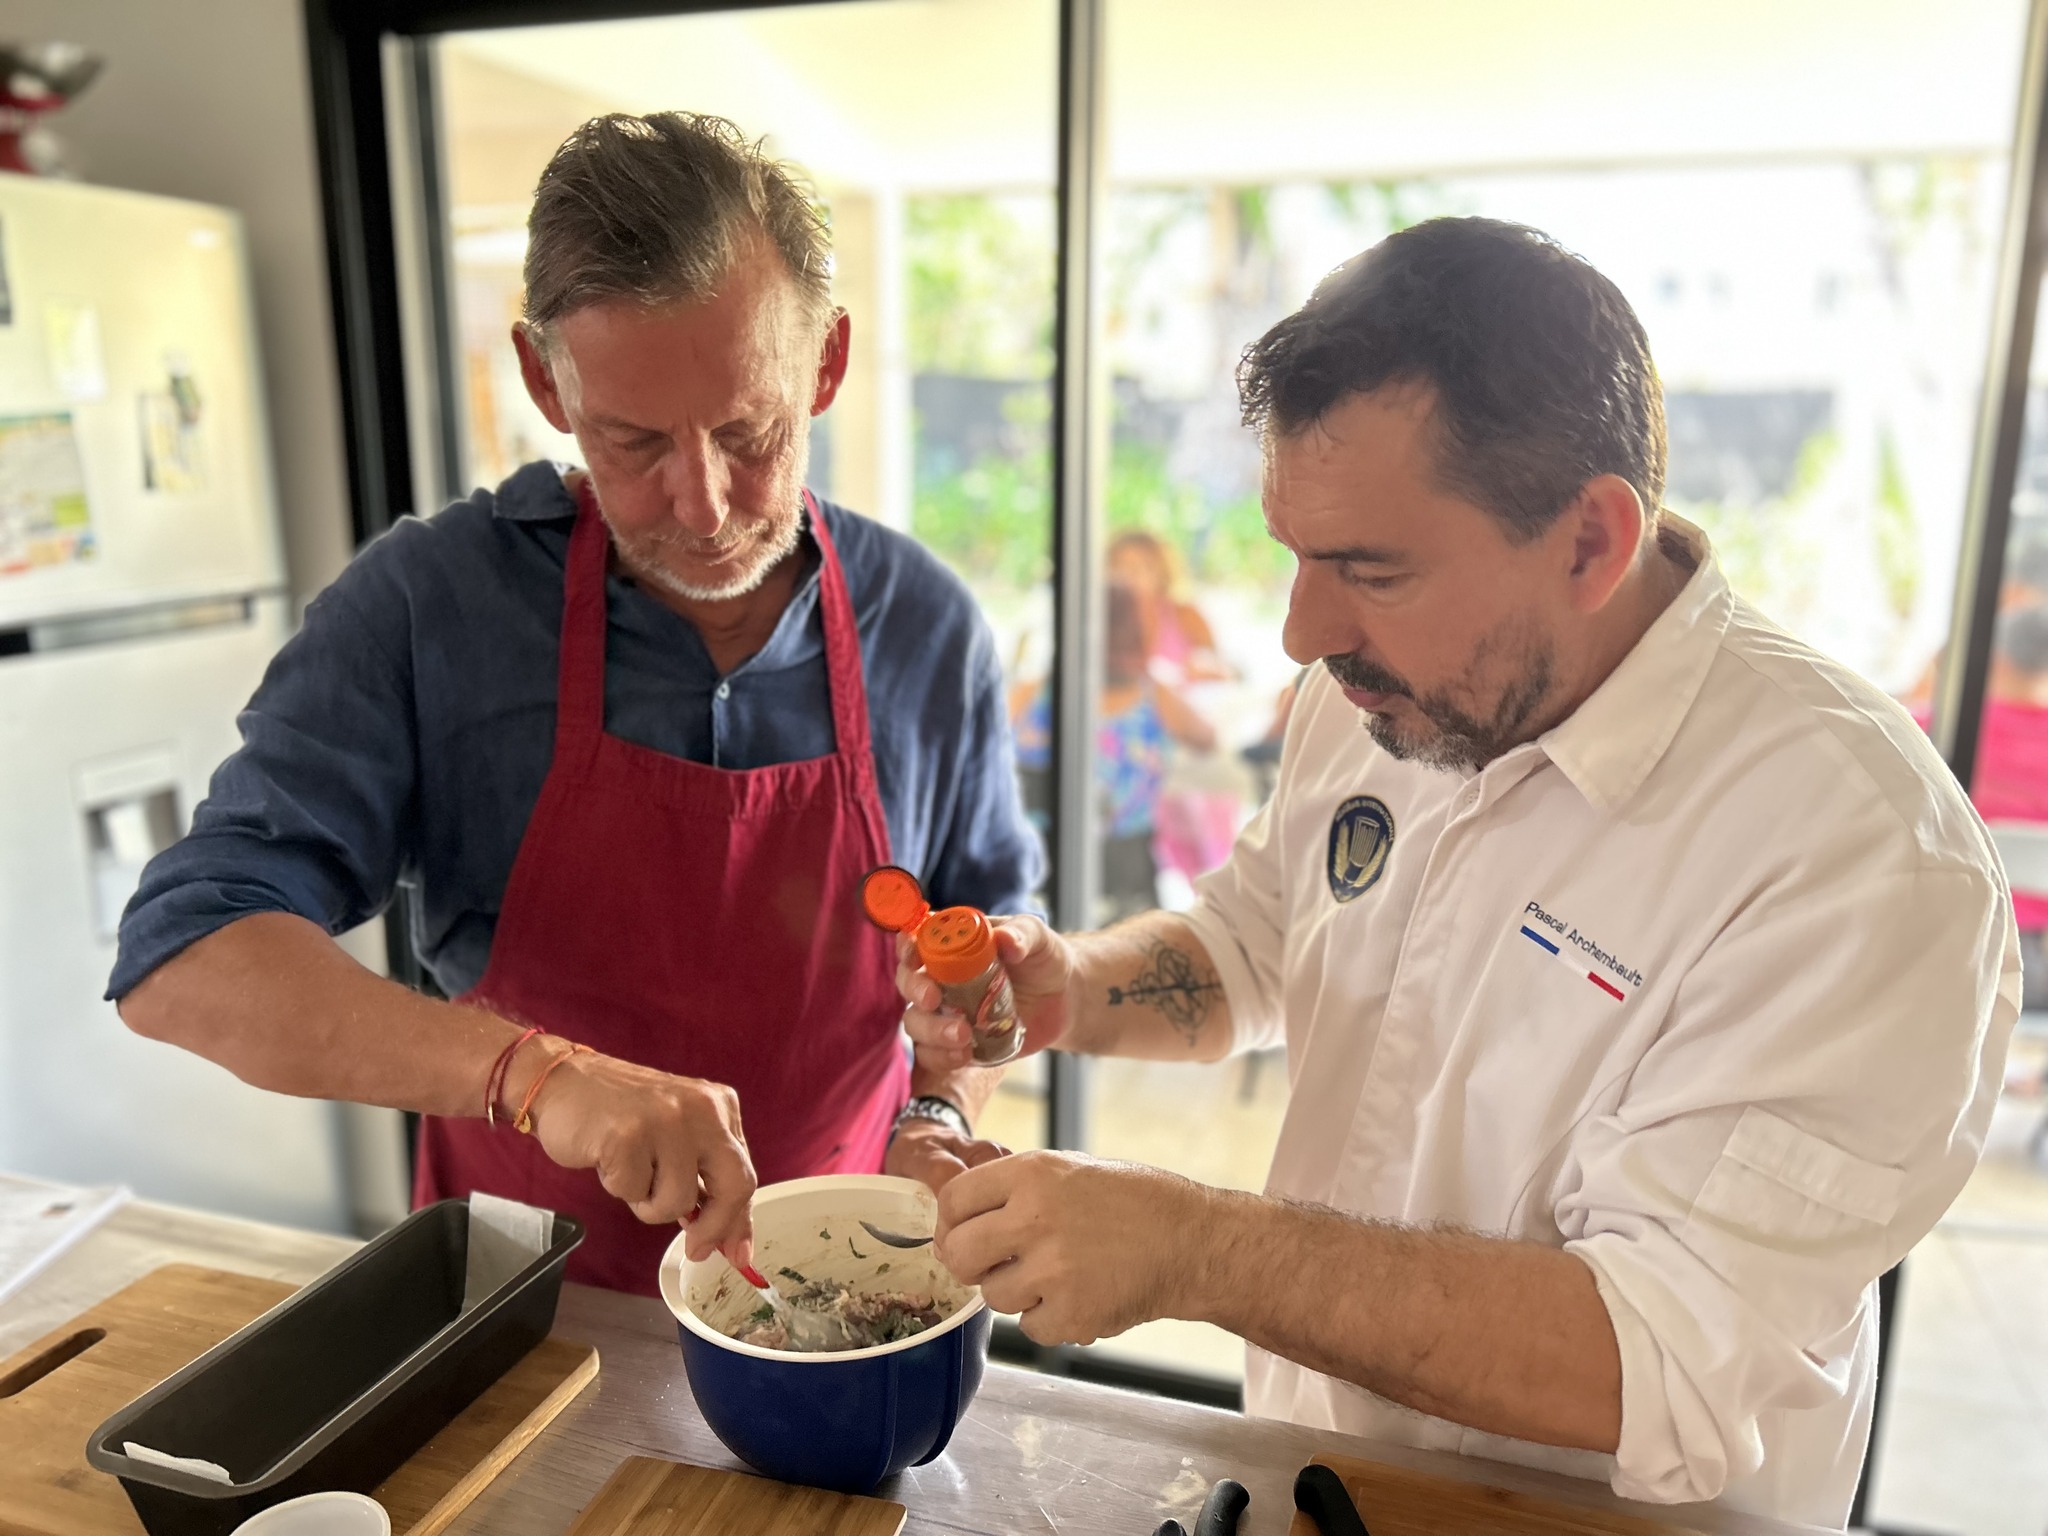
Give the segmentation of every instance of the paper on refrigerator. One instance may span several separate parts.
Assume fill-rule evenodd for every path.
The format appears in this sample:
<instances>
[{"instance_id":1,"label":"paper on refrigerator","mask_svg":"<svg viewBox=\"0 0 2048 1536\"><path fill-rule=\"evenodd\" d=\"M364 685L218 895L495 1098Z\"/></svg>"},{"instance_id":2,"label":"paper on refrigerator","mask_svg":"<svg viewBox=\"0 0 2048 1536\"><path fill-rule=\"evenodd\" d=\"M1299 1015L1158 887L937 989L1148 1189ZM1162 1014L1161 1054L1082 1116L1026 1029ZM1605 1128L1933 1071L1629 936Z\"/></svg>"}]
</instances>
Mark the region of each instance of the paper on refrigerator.
<instances>
[{"instance_id":1,"label":"paper on refrigerator","mask_svg":"<svg viewBox=\"0 0 2048 1536\"><path fill-rule=\"evenodd\" d=\"M93 558L97 547L86 491L84 470L72 417L67 411L24 416L0 416L0 577Z\"/></svg>"}]
</instances>

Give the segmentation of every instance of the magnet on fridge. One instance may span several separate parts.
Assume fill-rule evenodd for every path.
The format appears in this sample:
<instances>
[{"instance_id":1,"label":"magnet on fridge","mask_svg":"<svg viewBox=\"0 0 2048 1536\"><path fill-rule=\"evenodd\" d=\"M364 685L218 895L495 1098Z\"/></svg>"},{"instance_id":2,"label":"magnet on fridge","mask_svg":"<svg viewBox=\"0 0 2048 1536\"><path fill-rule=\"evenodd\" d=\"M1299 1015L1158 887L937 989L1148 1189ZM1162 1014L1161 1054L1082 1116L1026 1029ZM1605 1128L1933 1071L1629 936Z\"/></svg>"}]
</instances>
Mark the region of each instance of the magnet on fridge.
<instances>
[{"instance_id":1,"label":"magnet on fridge","mask_svg":"<svg viewBox=\"0 0 2048 1536\"><path fill-rule=\"evenodd\" d=\"M196 428L200 422L202 410L202 397L188 357L183 352L174 352L166 354L166 367L168 375L168 391L176 403L180 421L186 428Z\"/></svg>"},{"instance_id":2,"label":"magnet on fridge","mask_svg":"<svg viewBox=\"0 0 2048 1536\"><path fill-rule=\"evenodd\" d=\"M203 489L202 439L198 427L186 423L176 394L170 390L139 393L137 397L142 454L142 479L145 489L167 492L191 492Z\"/></svg>"},{"instance_id":3,"label":"magnet on fridge","mask_svg":"<svg viewBox=\"0 0 2048 1536\"><path fill-rule=\"evenodd\" d=\"M54 299L43 306L52 380L58 392L72 401L96 401L106 396L107 384L97 309L88 303Z\"/></svg>"}]
</instances>

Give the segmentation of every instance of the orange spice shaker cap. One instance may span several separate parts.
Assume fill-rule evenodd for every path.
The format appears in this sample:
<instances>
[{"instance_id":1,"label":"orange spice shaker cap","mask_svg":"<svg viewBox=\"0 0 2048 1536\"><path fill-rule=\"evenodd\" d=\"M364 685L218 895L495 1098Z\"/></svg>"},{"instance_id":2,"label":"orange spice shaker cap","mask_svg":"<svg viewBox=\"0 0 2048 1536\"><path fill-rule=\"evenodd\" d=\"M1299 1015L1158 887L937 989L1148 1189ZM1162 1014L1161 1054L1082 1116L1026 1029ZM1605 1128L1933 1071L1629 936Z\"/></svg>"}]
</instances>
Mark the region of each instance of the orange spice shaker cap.
<instances>
[{"instance_id":1,"label":"orange spice shaker cap","mask_svg":"<svg viewBox=\"0 0 2048 1536\"><path fill-rule=\"evenodd\" d=\"M884 930L901 933L914 933L930 914L931 910L914 875L898 866L884 865L872 870L862 881L861 899L864 912L871 921Z\"/></svg>"},{"instance_id":2,"label":"orange spice shaker cap","mask_svg":"<svg viewBox=\"0 0 2048 1536\"><path fill-rule=\"evenodd\" d=\"M932 914L916 932L916 948L928 974L942 985L953 985L976 980L998 959L993 928L983 912L970 906L955 906Z\"/></svg>"}]
</instances>

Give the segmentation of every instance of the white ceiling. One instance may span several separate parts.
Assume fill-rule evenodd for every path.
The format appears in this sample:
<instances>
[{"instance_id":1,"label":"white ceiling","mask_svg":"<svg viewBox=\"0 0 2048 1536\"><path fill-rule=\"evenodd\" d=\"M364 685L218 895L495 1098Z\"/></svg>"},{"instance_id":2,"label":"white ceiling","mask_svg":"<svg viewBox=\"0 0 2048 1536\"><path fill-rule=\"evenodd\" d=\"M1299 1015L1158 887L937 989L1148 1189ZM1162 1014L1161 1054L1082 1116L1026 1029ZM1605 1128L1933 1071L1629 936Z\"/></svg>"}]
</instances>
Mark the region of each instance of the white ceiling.
<instances>
[{"instance_id":1,"label":"white ceiling","mask_svg":"<svg viewBox=\"0 0 2048 1536\"><path fill-rule=\"evenodd\" d=\"M1130 182L1255 182L1525 166L2001 150L2012 133L2024 0L1282 0L1110 0L1108 76L1112 176ZM825 184L918 188L1049 185L1054 165L1056 10L1052 0L854 0L768 10L454 34L447 44L515 71L642 111L671 106L719 112L770 139Z\"/></svg>"}]
</instances>

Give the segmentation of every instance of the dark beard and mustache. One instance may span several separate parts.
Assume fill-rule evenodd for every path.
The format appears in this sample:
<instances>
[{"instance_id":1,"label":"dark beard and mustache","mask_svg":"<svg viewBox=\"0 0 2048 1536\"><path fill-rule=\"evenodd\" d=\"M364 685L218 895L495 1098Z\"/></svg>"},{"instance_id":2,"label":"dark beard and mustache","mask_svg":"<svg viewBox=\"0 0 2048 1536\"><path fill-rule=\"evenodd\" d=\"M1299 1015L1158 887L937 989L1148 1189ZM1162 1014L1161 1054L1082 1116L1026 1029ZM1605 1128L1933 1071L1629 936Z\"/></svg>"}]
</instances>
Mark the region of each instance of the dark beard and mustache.
<instances>
[{"instance_id":1,"label":"dark beard and mustache","mask_svg":"<svg viewBox=\"0 0 2048 1536\"><path fill-rule=\"evenodd\" d=\"M1477 647L1464 675L1469 680L1481 674L1488 657L1513 647L1527 658L1522 674L1503 692L1488 716L1483 719L1458 706L1447 689L1420 696L1402 677L1353 653L1324 657L1324 665L1339 684L1353 690L1407 698L1435 730L1419 742L1400 733L1388 715L1367 711L1365 724L1374 742L1394 758L1448 771L1478 770L1526 739L1525 727L1550 694L1553 680L1553 653L1548 641L1526 636L1518 646L1505 627L1487 636Z\"/></svg>"}]
</instances>

